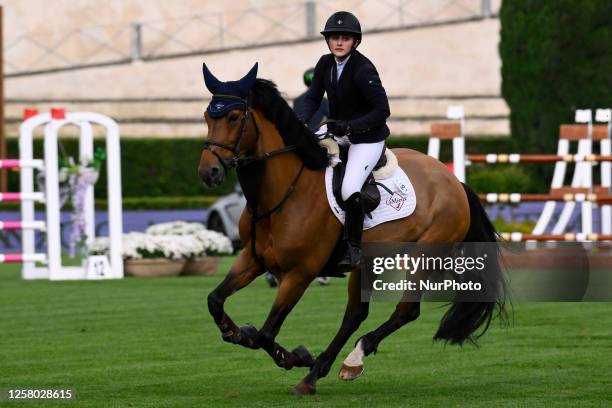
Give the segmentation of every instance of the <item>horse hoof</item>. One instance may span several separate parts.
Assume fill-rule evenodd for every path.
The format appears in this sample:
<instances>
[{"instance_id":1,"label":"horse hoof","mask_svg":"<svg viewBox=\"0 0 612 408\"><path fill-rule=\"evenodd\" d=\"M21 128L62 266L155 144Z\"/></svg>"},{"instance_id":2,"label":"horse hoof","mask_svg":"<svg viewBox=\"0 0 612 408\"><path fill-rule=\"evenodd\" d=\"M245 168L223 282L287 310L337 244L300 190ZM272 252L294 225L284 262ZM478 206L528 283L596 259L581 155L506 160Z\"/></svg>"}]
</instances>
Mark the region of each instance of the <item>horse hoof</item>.
<instances>
[{"instance_id":1,"label":"horse hoof","mask_svg":"<svg viewBox=\"0 0 612 408\"><path fill-rule=\"evenodd\" d=\"M314 360L310 352L302 344L293 350L292 353L296 359L296 367L312 367L314 363Z\"/></svg>"},{"instance_id":2,"label":"horse hoof","mask_svg":"<svg viewBox=\"0 0 612 408\"><path fill-rule=\"evenodd\" d=\"M364 368L363 370L363 365L357 366L348 366L343 364L340 371L338 375L339 379L345 381L351 381L359 377L363 374Z\"/></svg>"},{"instance_id":3,"label":"horse hoof","mask_svg":"<svg viewBox=\"0 0 612 408\"><path fill-rule=\"evenodd\" d=\"M317 392L315 386L308 384L303 381L302 381L296 385L293 389L293 395L313 395Z\"/></svg>"}]
</instances>

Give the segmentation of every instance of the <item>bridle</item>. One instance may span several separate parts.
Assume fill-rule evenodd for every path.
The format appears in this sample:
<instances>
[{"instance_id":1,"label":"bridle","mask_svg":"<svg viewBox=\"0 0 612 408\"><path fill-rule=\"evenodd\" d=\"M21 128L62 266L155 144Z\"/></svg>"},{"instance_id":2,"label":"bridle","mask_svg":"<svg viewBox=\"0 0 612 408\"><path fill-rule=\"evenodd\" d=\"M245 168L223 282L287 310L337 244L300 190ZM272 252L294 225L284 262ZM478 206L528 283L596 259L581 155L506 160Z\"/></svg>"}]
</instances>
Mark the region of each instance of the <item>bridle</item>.
<instances>
[{"instance_id":1,"label":"bridle","mask_svg":"<svg viewBox=\"0 0 612 408\"><path fill-rule=\"evenodd\" d=\"M211 103L218 99L229 100L241 103L244 107L243 110L243 116L241 121L238 139L233 146L219 142L206 140L203 144L203 150L208 150L214 155L225 170L226 174L232 169L241 167L261 160L265 160L276 155L291 151L296 150L296 146L287 146L280 149L253 155L240 157L240 147L244 136L247 123L251 117L256 133L255 145L259 141L260 133L255 117L250 111L247 100L233 95L217 94L213 96ZM225 159L219 155L217 151L210 149L211 146L216 146L230 151L234 156L230 159Z\"/></svg>"},{"instance_id":2,"label":"bridle","mask_svg":"<svg viewBox=\"0 0 612 408\"><path fill-rule=\"evenodd\" d=\"M247 122L251 117L256 133L255 145L259 141L260 133L255 117L251 112L248 105L248 100L237 96L221 94L213 95L211 103L218 99L229 100L241 103L244 107L243 112L238 139L233 146L224 143L213 141L205 141L203 145L203 150L207 150L215 156L223 167L226 175L232 169L239 169L250 164L266 160L277 155L296 150L298 146L292 145L288 146L268 152L240 157L240 148L245 132ZM258 214L259 199L249 203L247 197L247 202L250 206L252 211L251 224L251 248L253 257L261 265L265 267L263 259L257 256L255 243L256 241L256 223L262 219L279 210L284 204L294 190L305 166L302 162L300 169L278 204L261 214ZM210 149L211 145L228 150L234 154L232 158L228 160L223 158L214 150ZM261 185L260 179L256 184Z\"/></svg>"}]
</instances>

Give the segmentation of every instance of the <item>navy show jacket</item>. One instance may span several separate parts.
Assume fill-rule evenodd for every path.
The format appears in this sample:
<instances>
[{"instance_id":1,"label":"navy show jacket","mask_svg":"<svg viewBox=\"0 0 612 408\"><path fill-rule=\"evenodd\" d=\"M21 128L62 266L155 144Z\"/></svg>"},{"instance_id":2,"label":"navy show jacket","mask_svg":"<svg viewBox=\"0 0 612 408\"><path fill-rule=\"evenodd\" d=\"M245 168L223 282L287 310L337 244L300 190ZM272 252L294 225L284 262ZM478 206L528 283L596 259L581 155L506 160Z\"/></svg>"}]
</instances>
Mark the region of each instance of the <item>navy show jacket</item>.
<instances>
[{"instance_id":1,"label":"navy show jacket","mask_svg":"<svg viewBox=\"0 0 612 408\"><path fill-rule=\"evenodd\" d=\"M355 49L346 63L339 80L336 80L337 70L333 54L327 54L322 56L315 67L313 79L304 99L304 106L298 117L304 122L308 122L319 107L325 92L329 101L330 118L348 121L352 130L349 136L351 143L371 143L383 141L390 133L385 121L390 115L388 99L376 69L370 60Z\"/></svg>"}]
</instances>

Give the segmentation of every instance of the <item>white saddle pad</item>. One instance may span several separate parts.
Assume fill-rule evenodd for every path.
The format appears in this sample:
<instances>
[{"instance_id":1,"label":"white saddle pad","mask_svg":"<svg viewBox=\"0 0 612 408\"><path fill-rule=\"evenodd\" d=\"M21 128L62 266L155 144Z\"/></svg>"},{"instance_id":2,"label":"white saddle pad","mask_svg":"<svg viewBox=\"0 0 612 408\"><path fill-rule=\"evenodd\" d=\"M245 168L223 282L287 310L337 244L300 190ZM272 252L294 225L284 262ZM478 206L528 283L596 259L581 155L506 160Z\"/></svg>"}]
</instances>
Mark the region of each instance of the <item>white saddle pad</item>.
<instances>
[{"instance_id":1,"label":"white saddle pad","mask_svg":"<svg viewBox=\"0 0 612 408\"><path fill-rule=\"evenodd\" d=\"M407 217L412 214L416 206L416 198L413 186L404 171L397 165L394 171L384 179L377 179L378 182L385 185L394 194L391 194L385 189L378 185L381 197L381 201L378 207L370 214L372 219L367 213L364 220L364 230L372 228L382 223ZM326 170L325 179L327 196L330 207L332 211L340 223L344 224L345 212L339 206L333 193L332 185L333 173L333 166L328 166Z\"/></svg>"}]
</instances>

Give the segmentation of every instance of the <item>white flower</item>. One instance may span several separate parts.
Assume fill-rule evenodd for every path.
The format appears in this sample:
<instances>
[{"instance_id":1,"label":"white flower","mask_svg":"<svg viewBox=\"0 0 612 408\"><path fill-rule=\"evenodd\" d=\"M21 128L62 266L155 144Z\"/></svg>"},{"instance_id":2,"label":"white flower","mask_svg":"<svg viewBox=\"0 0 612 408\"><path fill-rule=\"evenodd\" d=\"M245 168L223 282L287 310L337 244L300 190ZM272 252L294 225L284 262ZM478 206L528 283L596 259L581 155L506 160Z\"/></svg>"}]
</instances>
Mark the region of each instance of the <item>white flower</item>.
<instances>
[{"instance_id":1,"label":"white flower","mask_svg":"<svg viewBox=\"0 0 612 408\"><path fill-rule=\"evenodd\" d=\"M201 224L194 223L174 222L154 225L148 229L146 233L133 232L123 235L123 259L158 258L162 257L176 260L187 259L209 255L228 255L233 253L233 247L231 241L223 234L205 229ZM90 255L101 254L109 254L109 238L100 236L88 244L88 251ZM184 234L188 231L196 231L190 234ZM181 233L167 233L171 231Z\"/></svg>"},{"instance_id":2,"label":"white flower","mask_svg":"<svg viewBox=\"0 0 612 408\"><path fill-rule=\"evenodd\" d=\"M146 233L152 235L192 235L198 232L206 230L203 224L197 223L190 223L182 221L173 221L175 222L170 222L155 224L147 228Z\"/></svg>"},{"instance_id":3,"label":"white flower","mask_svg":"<svg viewBox=\"0 0 612 408\"><path fill-rule=\"evenodd\" d=\"M85 180L87 184L94 185L97 181L99 176L99 172L96 169L88 167L80 167L79 172L79 176L81 177Z\"/></svg>"},{"instance_id":4,"label":"white flower","mask_svg":"<svg viewBox=\"0 0 612 408\"><path fill-rule=\"evenodd\" d=\"M228 237L218 232L205 229L195 234L196 238L203 243L203 245L205 248L206 254L211 255L230 255L233 251L233 247L231 242Z\"/></svg>"},{"instance_id":5,"label":"white flower","mask_svg":"<svg viewBox=\"0 0 612 408\"><path fill-rule=\"evenodd\" d=\"M206 250L203 244L192 235L149 235L151 240L163 253L165 258L176 259L185 259L197 257L200 254Z\"/></svg>"},{"instance_id":6,"label":"white flower","mask_svg":"<svg viewBox=\"0 0 612 408\"><path fill-rule=\"evenodd\" d=\"M123 239L123 259L138 259L154 257L159 250L156 244L147 234L135 232L124 234Z\"/></svg>"},{"instance_id":7,"label":"white flower","mask_svg":"<svg viewBox=\"0 0 612 408\"><path fill-rule=\"evenodd\" d=\"M58 179L59 183L63 183L68 181L69 175L69 169L66 167L61 167L58 172Z\"/></svg>"},{"instance_id":8,"label":"white flower","mask_svg":"<svg viewBox=\"0 0 612 408\"><path fill-rule=\"evenodd\" d=\"M93 240L87 244L88 255L107 255L109 250L109 246L110 242L108 237L98 237Z\"/></svg>"}]
</instances>

